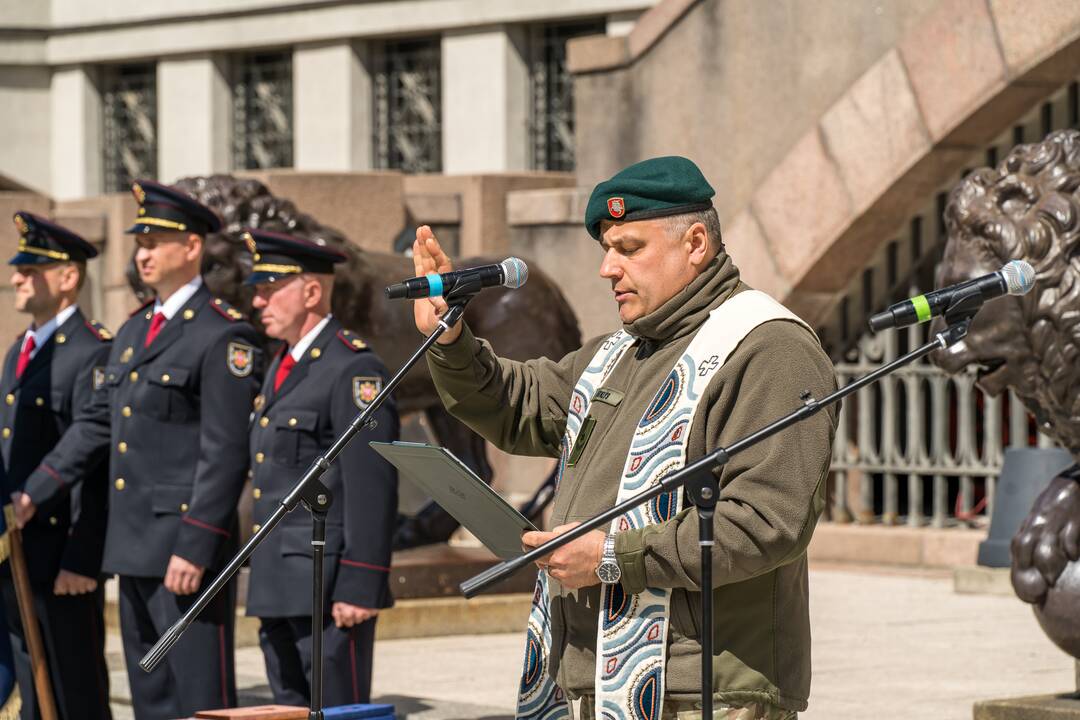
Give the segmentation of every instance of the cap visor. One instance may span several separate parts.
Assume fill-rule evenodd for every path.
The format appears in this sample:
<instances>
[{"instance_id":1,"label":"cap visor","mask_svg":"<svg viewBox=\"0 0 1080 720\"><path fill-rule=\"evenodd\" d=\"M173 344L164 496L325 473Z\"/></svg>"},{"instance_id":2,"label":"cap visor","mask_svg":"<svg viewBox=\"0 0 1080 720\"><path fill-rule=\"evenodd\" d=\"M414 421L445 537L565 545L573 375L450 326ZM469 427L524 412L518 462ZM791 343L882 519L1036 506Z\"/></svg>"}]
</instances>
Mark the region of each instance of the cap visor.
<instances>
[{"instance_id":1,"label":"cap visor","mask_svg":"<svg viewBox=\"0 0 1080 720\"><path fill-rule=\"evenodd\" d=\"M13 266L22 265L35 265L54 264L62 261L35 254L23 252L19 252L8 261L8 264Z\"/></svg>"},{"instance_id":2,"label":"cap visor","mask_svg":"<svg viewBox=\"0 0 1080 720\"><path fill-rule=\"evenodd\" d=\"M283 278L295 277L294 273L285 275L259 271L257 271L250 274L242 283L250 286L266 283L271 283Z\"/></svg>"},{"instance_id":3,"label":"cap visor","mask_svg":"<svg viewBox=\"0 0 1080 720\"><path fill-rule=\"evenodd\" d=\"M138 234L161 233L182 233L195 232L186 230L182 231L162 227L155 225L150 225L136 221L131 227L124 231L125 234Z\"/></svg>"}]
</instances>

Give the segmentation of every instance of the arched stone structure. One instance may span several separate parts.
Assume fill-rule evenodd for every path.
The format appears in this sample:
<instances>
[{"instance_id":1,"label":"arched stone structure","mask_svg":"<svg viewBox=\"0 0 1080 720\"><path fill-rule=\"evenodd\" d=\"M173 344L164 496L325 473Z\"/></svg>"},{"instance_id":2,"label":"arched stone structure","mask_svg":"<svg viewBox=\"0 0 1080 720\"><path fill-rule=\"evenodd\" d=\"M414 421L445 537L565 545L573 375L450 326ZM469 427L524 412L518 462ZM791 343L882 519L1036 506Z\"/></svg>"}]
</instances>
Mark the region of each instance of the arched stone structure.
<instances>
[{"instance_id":1,"label":"arched stone structure","mask_svg":"<svg viewBox=\"0 0 1080 720\"><path fill-rule=\"evenodd\" d=\"M727 242L749 282L781 299L811 323L824 323L857 274L921 205L971 160L973 154L1076 75L1080 64L1080 4L1064 0L1020 4L1003 0L941 0L935 3L875 4L888 15L877 24L865 16L867 5L821 5L822 15L848 13L851 25L867 36L863 47L852 47L852 53L880 47L885 52L815 117L798 119L808 127L752 189L737 189L740 205L719 197ZM657 92L659 67L685 103L684 113L725 112L724 99L708 96L714 86L692 87L680 78L700 73L700 66L740 62L722 47L733 23L743 28L796 17L799 7L788 3L723 4L720 0L665 0L644 17L629 38L585 39L571 44L569 63L578 76L579 103L605 100L632 108L643 104L636 94ZM609 144L621 150L623 164L660 151L683 151L703 160L711 178L729 162L757 174L745 158L724 156L740 138L702 136L707 128L739 129L737 120L712 124L677 117L671 121L687 130L682 137L658 137L654 120L641 121L635 114L632 127L617 122ZM792 50L802 64L815 65L815 56L830 50L810 45ZM587 125L578 131L579 147L602 141L601 130ZM585 161L578 182L588 185L599 170ZM822 83L822 96L837 92L835 84ZM886 28L902 31L889 47ZM716 47L703 48L699 41L712 34ZM845 42L847 30L838 30L835 40ZM807 113L805 107L792 107L791 114ZM734 71L716 66L716 73Z\"/></svg>"}]
</instances>

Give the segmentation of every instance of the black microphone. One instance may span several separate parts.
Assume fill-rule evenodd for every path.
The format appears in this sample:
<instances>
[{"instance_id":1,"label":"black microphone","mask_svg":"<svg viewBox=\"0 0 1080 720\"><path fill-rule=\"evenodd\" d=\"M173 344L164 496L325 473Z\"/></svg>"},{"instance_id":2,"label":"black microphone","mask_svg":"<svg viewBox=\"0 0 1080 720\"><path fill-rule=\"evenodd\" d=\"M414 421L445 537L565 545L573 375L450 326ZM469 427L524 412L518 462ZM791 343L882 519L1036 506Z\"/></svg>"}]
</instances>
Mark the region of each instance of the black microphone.
<instances>
[{"instance_id":1,"label":"black microphone","mask_svg":"<svg viewBox=\"0 0 1080 720\"><path fill-rule=\"evenodd\" d=\"M1035 269L1025 261L1013 260L1003 266L1001 270L970 280L902 301L870 317L868 324L873 333L886 329L903 327L922 322L945 313L956 296L973 288L978 288L985 301L1005 294L1022 295L1030 291L1034 285Z\"/></svg>"},{"instance_id":2,"label":"black microphone","mask_svg":"<svg viewBox=\"0 0 1080 720\"><path fill-rule=\"evenodd\" d=\"M459 270L440 274L432 273L425 276L411 278L387 287L385 291L388 299L416 299L450 294L455 289L470 283L477 283L477 289L499 285L514 289L520 288L526 282L528 275L527 265L519 258L511 257L500 263Z\"/></svg>"}]
</instances>

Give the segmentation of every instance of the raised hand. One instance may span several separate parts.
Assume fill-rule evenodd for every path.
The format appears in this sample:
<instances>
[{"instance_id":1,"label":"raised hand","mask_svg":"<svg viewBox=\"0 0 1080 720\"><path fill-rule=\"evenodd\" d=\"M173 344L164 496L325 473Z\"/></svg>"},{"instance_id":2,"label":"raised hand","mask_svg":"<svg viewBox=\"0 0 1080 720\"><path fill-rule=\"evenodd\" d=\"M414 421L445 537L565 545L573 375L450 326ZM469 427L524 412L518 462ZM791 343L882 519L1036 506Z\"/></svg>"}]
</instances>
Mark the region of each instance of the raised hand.
<instances>
[{"instance_id":1,"label":"raised hand","mask_svg":"<svg viewBox=\"0 0 1080 720\"><path fill-rule=\"evenodd\" d=\"M453 268L449 259L443 251L429 226L424 225L417 228L415 241L413 246L414 274L420 276L429 274L450 272ZM414 315L416 326L421 333L428 335L436 329L439 319L448 309L447 303L441 296L414 300ZM437 339L440 344L452 344L461 334L461 323L457 323Z\"/></svg>"}]
</instances>

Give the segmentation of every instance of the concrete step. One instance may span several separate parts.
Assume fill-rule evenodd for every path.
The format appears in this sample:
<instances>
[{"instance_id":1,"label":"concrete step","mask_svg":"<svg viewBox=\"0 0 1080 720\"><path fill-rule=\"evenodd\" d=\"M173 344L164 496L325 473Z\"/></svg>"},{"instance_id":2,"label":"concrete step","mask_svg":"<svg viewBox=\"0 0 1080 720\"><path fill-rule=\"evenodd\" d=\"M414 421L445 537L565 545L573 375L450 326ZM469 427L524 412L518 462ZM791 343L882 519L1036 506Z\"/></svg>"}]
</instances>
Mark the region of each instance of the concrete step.
<instances>
[{"instance_id":1,"label":"concrete step","mask_svg":"<svg viewBox=\"0 0 1080 720\"><path fill-rule=\"evenodd\" d=\"M976 565L978 544L987 537L987 529L918 527L827 523L820 523L817 527L808 549L808 557L811 563L818 562L834 564L850 563L856 565L886 565L931 568L971 567Z\"/></svg>"}]
</instances>

